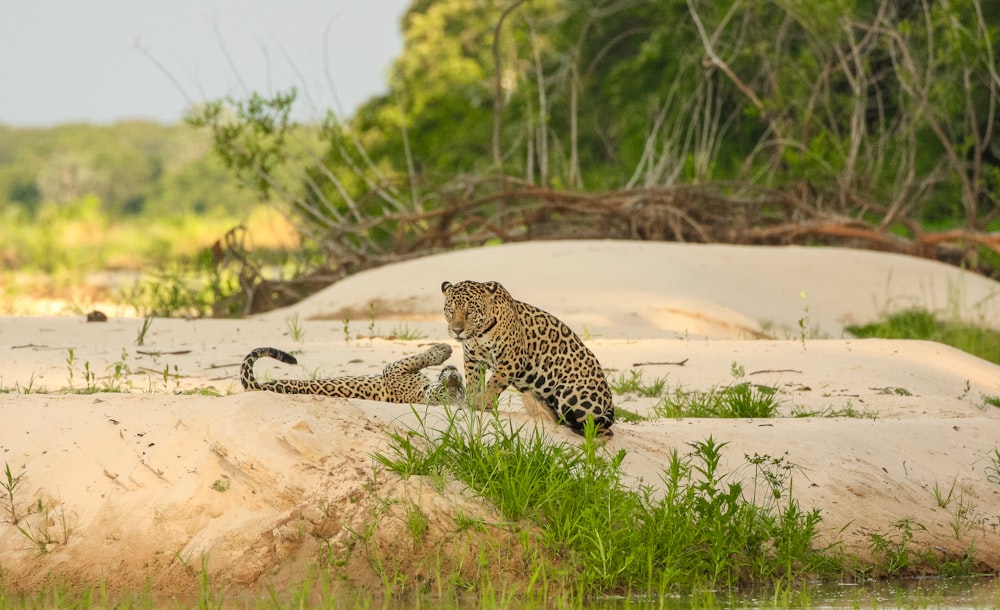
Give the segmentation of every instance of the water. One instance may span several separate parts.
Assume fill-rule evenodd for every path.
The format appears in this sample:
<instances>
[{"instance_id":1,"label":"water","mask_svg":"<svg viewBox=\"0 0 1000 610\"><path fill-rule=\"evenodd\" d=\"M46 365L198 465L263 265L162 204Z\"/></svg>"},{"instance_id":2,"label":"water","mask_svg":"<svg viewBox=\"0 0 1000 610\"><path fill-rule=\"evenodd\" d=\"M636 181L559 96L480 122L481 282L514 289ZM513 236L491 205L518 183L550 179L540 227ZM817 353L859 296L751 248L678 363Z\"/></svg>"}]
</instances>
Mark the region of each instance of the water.
<instances>
[{"instance_id":1,"label":"water","mask_svg":"<svg viewBox=\"0 0 1000 610\"><path fill-rule=\"evenodd\" d=\"M300 589L295 591L230 594L207 591L200 595L169 595L144 592L110 596L102 590L72 591L49 591L32 594L8 596L0 588L0 608L105 608L128 607L267 609L304 608L363 608L373 610L473 609L494 610L553 610L567 608L582 610L691 610L705 608L758 609L812 608L830 610L862 608L893 609L977 609L1000 608L1000 577L991 576L976 578L925 578L859 583L827 583L794 587L789 590L734 594L718 591L702 591L690 595L614 597L588 600L581 604L565 598L530 600L500 594L494 597L469 593L455 599L421 595L384 598L340 586Z\"/></svg>"}]
</instances>

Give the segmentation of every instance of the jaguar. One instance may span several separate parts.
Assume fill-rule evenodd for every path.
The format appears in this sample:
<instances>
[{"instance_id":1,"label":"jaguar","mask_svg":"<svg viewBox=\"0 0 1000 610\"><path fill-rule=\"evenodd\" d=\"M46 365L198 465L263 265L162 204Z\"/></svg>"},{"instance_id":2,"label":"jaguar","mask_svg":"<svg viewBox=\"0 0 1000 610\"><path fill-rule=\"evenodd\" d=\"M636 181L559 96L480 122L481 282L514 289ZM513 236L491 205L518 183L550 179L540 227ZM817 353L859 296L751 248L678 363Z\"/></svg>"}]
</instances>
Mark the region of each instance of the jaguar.
<instances>
[{"instance_id":1,"label":"jaguar","mask_svg":"<svg viewBox=\"0 0 1000 610\"><path fill-rule=\"evenodd\" d=\"M254 374L254 365L261 358L272 358L287 364L297 364L297 359L290 354L272 347L262 347L252 350L242 361L240 377L244 390L263 390L286 394L310 394L336 397L357 398L405 404L450 404L464 402L464 390L461 376L457 368L450 365L443 368L436 381L432 381L420 371L427 367L443 364L452 354L452 347L445 343L436 343L421 353L389 363L379 375L348 376L310 380L280 380L258 381Z\"/></svg>"},{"instance_id":2,"label":"jaguar","mask_svg":"<svg viewBox=\"0 0 1000 610\"><path fill-rule=\"evenodd\" d=\"M582 435L588 420L592 420L600 437L611 437L615 414L611 392L603 369L596 356L570 327L553 315L537 307L517 300L498 282L460 281L456 285L444 280L441 287L444 298L444 312L450 336L463 346L466 397L474 408L491 409L501 392L510 386L536 400L560 423ZM488 371L489 379L483 383Z\"/></svg>"}]
</instances>

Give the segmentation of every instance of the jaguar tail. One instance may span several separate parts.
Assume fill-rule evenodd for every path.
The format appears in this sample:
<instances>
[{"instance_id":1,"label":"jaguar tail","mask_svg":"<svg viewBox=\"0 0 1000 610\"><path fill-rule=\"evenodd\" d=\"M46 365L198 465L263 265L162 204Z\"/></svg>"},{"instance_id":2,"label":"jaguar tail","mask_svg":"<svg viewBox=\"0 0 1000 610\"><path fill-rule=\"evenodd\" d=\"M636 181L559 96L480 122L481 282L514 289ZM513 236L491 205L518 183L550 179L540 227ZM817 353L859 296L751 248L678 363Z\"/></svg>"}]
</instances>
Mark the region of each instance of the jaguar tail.
<instances>
[{"instance_id":1,"label":"jaguar tail","mask_svg":"<svg viewBox=\"0 0 1000 610\"><path fill-rule=\"evenodd\" d=\"M286 352L270 347L261 347L252 350L244 359L241 366L240 376L241 384L245 390L264 390L263 386L257 381L254 375L253 368L255 363L258 359L266 357L275 359L287 364L297 364L296 358Z\"/></svg>"}]
</instances>

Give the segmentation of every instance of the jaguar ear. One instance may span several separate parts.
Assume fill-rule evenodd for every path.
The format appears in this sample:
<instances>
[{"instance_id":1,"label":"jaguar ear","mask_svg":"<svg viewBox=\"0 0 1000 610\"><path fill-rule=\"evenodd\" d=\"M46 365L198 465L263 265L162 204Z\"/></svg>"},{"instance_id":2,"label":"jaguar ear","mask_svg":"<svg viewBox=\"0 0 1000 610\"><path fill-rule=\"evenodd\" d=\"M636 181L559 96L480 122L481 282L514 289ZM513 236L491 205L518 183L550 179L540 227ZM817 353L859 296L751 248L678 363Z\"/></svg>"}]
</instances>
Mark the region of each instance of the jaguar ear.
<instances>
[{"instance_id":1,"label":"jaguar ear","mask_svg":"<svg viewBox=\"0 0 1000 610\"><path fill-rule=\"evenodd\" d=\"M452 285L449 281L444 281L441 286L441 289L442 293L447 293L447 292L451 287L452 289Z\"/></svg>"},{"instance_id":2,"label":"jaguar ear","mask_svg":"<svg viewBox=\"0 0 1000 610\"><path fill-rule=\"evenodd\" d=\"M494 294L499 290L501 286L498 282L494 281L490 281L484 283L485 288L489 293Z\"/></svg>"}]
</instances>

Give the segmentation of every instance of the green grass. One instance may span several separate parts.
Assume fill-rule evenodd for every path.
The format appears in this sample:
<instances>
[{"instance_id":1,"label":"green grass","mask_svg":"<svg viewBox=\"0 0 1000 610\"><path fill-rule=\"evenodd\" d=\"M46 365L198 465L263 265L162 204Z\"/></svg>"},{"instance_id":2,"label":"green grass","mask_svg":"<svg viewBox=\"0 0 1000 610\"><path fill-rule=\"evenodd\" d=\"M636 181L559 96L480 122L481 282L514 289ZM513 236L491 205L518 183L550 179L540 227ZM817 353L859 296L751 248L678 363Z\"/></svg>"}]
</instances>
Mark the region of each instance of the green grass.
<instances>
[{"instance_id":1,"label":"green grass","mask_svg":"<svg viewBox=\"0 0 1000 610\"><path fill-rule=\"evenodd\" d=\"M776 388L744 381L745 374L742 367L733 362L731 373L735 381L728 385L714 387L706 391L686 390L680 386L670 387L664 378L656 378L649 382L645 381L641 370L632 370L627 375L623 373L608 381L612 392L618 395L633 393L648 398L662 398L652 407L653 417L668 418L768 418L777 416L780 402ZM640 421L644 418L622 409L622 421Z\"/></svg>"},{"instance_id":2,"label":"green grass","mask_svg":"<svg viewBox=\"0 0 1000 610\"><path fill-rule=\"evenodd\" d=\"M643 372L640 370L632 370L627 377L624 373L609 381L609 386L613 393L618 394L635 393L647 397L656 397L661 395L666 385L666 379L657 377L651 382L647 383L643 381Z\"/></svg>"},{"instance_id":3,"label":"green grass","mask_svg":"<svg viewBox=\"0 0 1000 610\"><path fill-rule=\"evenodd\" d=\"M499 509L503 519L520 529L536 528L542 549L541 571L556 569L584 596L641 591L662 594L706 588L732 589L740 585L792 581L819 575L839 574L842 566L838 549L817 549L817 530L822 518L818 510L805 511L791 495L790 472L796 469L782 457L746 456L746 467L754 468L753 484L747 486L721 468L726 443L710 438L690 444L686 452L673 450L657 485L626 480L621 468L627 452L608 453L589 430L581 443L551 441L538 429L524 429L491 415L465 411L450 413L444 430L432 431L423 422L416 430L392 434L388 450L375 456L377 463L402 476L454 477Z\"/></svg>"},{"instance_id":4,"label":"green grass","mask_svg":"<svg viewBox=\"0 0 1000 610\"><path fill-rule=\"evenodd\" d=\"M775 417L780 404L776 388L742 381L741 382L704 391L686 391L677 387L652 408L655 416L675 418L689 417L698 418L768 418Z\"/></svg>"},{"instance_id":5,"label":"green grass","mask_svg":"<svg viewBox=\"0 0 1000 610\"><path fill-rule=\"evenodd\" d=\"M877 322L861 326L848 326L844 330L860 338L915 339L939 342L956 348L996 364L1000 364L1000 332L991 328L971 324L955 319L948 320L942 319L923 309L909 309L885 317Z\"/></svg>"}]
</instances>

